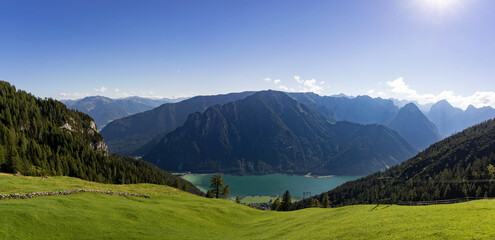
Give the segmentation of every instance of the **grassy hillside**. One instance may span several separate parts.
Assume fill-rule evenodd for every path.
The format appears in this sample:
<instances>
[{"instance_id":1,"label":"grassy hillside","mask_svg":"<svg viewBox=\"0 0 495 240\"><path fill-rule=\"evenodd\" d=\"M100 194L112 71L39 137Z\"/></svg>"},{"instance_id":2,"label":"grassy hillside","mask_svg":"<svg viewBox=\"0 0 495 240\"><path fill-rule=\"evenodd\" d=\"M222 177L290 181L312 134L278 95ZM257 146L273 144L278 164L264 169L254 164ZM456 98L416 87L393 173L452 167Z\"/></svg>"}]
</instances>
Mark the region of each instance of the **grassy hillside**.
<instances>
[{"instance_id":1,"label":"grassy hillside","mask_svg":"<svg viewBox=\"0 0 495 240\"><path fill-rule=\"evenodd\" d=\"M92 193L82 193L64 196L54 196L29 199L0 200L0 238L13 239L93 239L97 238L114 239L354 239L495 239L495 201L487 200L448 205L412 207L408 206L387 206L365 205L328 209L307 209L289 212L270 212L253 209L225 200L201 198L166 186L146 184L124 185L113 185L90 182L68 177L52 177L45 179L38 177L18 177L0 173L0 194L11 193L22 193L82 188L148 194L151 198L124 197Z\"/></svg>"}]
</instances>

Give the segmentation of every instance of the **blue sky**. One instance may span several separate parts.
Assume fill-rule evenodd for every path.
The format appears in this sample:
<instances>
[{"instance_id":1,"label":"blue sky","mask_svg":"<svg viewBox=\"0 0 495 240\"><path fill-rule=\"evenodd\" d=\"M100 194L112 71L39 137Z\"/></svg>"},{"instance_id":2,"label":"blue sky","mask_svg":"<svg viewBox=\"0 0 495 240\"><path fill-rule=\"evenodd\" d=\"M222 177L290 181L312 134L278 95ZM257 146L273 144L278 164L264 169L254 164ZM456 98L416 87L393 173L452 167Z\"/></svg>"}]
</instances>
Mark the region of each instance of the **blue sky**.
<instances>
[{"instance_id":1,"label":"blue sky","mask_svg":"<svg viewBox=\"0 0 495 240\"><path fill-rule=\"evenodd\" d=\"M0 0L0 78L40 97L79 98L88 95L103 95L113 97L136 95L152 97L176 97L252 90L273 89L292 91L314 91L323 95L342 93L350 95L368 95L415 100L426 103L445 98L457 106L465 107L469 104L495 106L495 0L400 0L264 1L253 0L245 1L47 1Z\"/></svg>"}]
</instances>

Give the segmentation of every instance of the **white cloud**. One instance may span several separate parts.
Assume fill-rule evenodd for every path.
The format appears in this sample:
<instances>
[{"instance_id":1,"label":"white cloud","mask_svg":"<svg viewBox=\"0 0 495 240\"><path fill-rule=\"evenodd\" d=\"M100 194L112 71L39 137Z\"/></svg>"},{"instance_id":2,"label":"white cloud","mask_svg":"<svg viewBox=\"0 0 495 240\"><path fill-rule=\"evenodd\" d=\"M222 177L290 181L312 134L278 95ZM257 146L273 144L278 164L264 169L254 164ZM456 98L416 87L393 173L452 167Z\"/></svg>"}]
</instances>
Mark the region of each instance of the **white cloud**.
<instances>
[{"instance_id":1,"label":"white cloud","mask_svg":"<svg viewBox=\"0 0 495 240\"><path fill-rule=\"evenodd\" d=\"M89 96L89 94L87 93L67 93L61 92L63 93L59 93L59 97L60 96L63 98L79 98Z\"/></svg>"},{"instance_id":2,"label":"white cloud","mask_svg":"<svg viewBox=\"0 0 495 240\"><path fill-rule=\"evenodd\" d=\"M316 82L318 81L315 78L306 80L301 78L299 75L296 75L293 77L296 83L295 87L288 87L286 84L282 85L278 85L283 82L282 81L281 79L273 79L269 77L265 77L264 81L269 82L271 82L275 84L279 90L285 91L296 92L307 92L322 93L325 88L324 86L325 82L323 81Z\"/></svg>"},{"instance_id":3,"label":"white cloud","mask_svg":"<svg viewBox=\"0 0 495 240\"><path fill-rule=\"evenodd\" d=\"M137 95L140 97L147 98L156 98L160 99L165 97L164 96L158 95L157 95L152 91L148 91L150 92L139 92L141 93Z\"/></svg>"},{"instance_id":4,"label":"white cloud","mask_svg":"<svg viewBox=\"0 0 495 240\"><path fill-rule=\"evenodd\" d=\"M115 93L119 93L121 91L117 88L115 89L114 90Z\"/></svg>"},{"instance_id":5,"label":"white cloud","mask_svg":"<svg viewBox=\"0 0 495 240\"><path fill-rule=\"evenodd\" d=\"M287 92L295 92L296 90L292 88L289 88L283 85L279 85L281 86L278 86L279 90Z\"/></svg>"},{"instance_id":6,"label":"white cloud","mask_svg":"<svg viewBox=\"0 0 495 240\"><path fill-rule=\"evenodd\" d=\"M475 92L473 95L469 96L456 95L453 91L446 90L436 94L427 93L423 94L419 93L415 90L405 83L402 77L401 77L393 81L387 81L386 84L389 88L387 91L394 96L393 97L416 101L421 104L435 103L441 100L446 100L454 106L464 109L471 105L477 107L490 106L495 107L495 92Z\"/></svg>"},{"instance_id":7,"label":"white cloud","mask_svg":"<svg viewBox=\"0 0 495 240\"><path fill-rule=\"evenodd\" d=\"M319 84L317 83L315 78L308 80L304 80L299 77L300 76L294 76L295 80L301 85L302 83L302 86L299 86L300 91L305 92L313 92L318 94L320 93L324 90L323 83L320 82Z\"/></svg>"},{"instance_id":8,"label":"white cloud","mask_svg":"<svg viewBox=\"0 0 495 240\"><path fill-rule=\"evenodd\" d=\"M93 89L97 92L95 93L103 93L107 91L107 88L103 86L104 87L102 87L98 89Z\"/></svg>"},{"instance_id":9,"label":"white cloud","mask_svg":"<svg viewBox=\"0 0 495 240\"><path fill-rule=\"evenodd\" d=\"M297 82L301 84L305 82L302 80L301 80L300 76L296 75L295 74L294 78Z\"/></svg>"},{"instance_id":10,"label":"white cloud","mask_svg":"<svg viewBox=\"0 0 495 240\"><path fill-rule=\"evenodd\" d=\"M386 94L385 93L381 91L377 91L373 89L371 89L367 91L367 94L372 97L382 97Z\"/></svg>"}]
</instances>

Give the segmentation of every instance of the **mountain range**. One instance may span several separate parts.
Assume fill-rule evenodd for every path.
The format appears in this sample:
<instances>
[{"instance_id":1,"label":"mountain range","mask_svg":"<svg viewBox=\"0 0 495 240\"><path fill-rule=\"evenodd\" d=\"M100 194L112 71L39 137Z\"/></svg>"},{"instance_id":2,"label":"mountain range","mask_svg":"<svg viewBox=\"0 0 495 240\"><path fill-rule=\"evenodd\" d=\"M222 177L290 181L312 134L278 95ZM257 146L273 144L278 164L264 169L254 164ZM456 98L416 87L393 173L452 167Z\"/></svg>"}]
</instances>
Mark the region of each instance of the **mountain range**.
<instances>
[{"instance_id":1,"label":"mountain range","mask_svg":"<svg viewBox=\"0 0 495 240\"><path fill-rule=\"evenodd\" d=\"M431 107L430 111L426 113L427 117L438 127L440 133L443 137L447 137L468 127L481 122L495 117L495 109L489 107L485 107L477 108L471 105L464 111L458 108L453 107L450 103L445 100L443 100L436 103Z\"/></svg>"},{"instance_id":2,"label":"mountain range","mask_svg":"<svg viewBox=\"0 0 495 240\"><path fill-rule=\"evenodd\" d=\"M309 174L365 175L397 164L414 155L418 151L398 134L384 126L376 124L365 125L343 121L343 122L332 123L312 108L298 102L282 92L272 91L262 91L229 103L210 107L202 113L198 112L190 114L185 124L165 136L143 159L153 163L164 169L171 171L215 172L242 174L266 174L270 173Z\"/></svg>"},{"instance_id":3,"label":"mountain range","mask_svg":"<svg viewBox=\"0 0 495 240\"><path fill-rule=\"evenodd\" d=\"M240 99L252 94L254 92L243 92L241 93L232 93L223 95L207 96L199 96L195 97L175 103L167 103L151 110L116 120L107 125L101 132L105 139L109 147L110 152L126 155L137 156L143 155L153 147L155 142L157 142L168 132L184 124L189 114L199 111L200 113L209 107L218 104L223 104Z\"/></svg>"},{"instance_id":4,"label":"mountain range","mask_svg":"<svg viewBox=\"0 0 495 240\"><path fill-rule=\"evenodd\" d=\"M402 201L426 201L467 197L495 197L495 185L489 184L495 176L495 118L471 127L432 145L414 157L399 165L354 181L348 182L327 193L334 206L354 204L389 203L398 203ZM309 199L297 204L299 208L307 207L311 204ZM324 194L319 194L315 198L322 200Z\"/></svg>"},{"instance_id":5,"label":"mountain range","mask_svg":"<svg viewBox=\"0 0 495 240\"><path fill-rule=\"evenodd\" d=\"M149 110L159 106L162 104L176 101L181 99L153 99L138 97L130 97L118 99L113 99L101 96L92 96L77 100L61 100L69 108L86 113L92 116L100 130L104 128L111 121L131 115Z\"/></svg>"},{"instance_id":6,"label":"mountain range","mask_svg":"<svg viewBox=\"0 0 495 240\"><path fill-rule=\"evenodd\" d=\"M459 119L452 117L464 114L471 117L464 117L464 125L460 124L455 125L456 129L469 123L476 123L483 119L490 117L492 108L478 108L471 107L464 111L453 107L447 103L452 108L440 108L447 101L442 101L432 106L431 110L425 114L414 103L405 103L400 109L393 100L374 98L367 96L350 97L346 96L322 96L312 93L287 93L291 98L313 110L329 122L342 127L344 122L355 123L367 125L372 124L377 124L385 126L395 131L415 148L421 150L438 141L445 135L439 133L436 125L445 128ZM175 103L165 103L153 109L115 120L106 126L101 132L109 146L110 152L132 156L143 156L147 159L158 164L158 156L163 157L163 151L157 149L164 147L163 140L167 135L185 124L190 114L197 116L215 105L224 105L248 97L256 92L244 92L220 95L204 96L195 97ZM260 168L256 170L254 166L247 167L231 167L240 174L260 172L265 172ZM339 166L330 164L312 169L315 174L326 173L330 166L336 170ZM133 99L134 106L140 106L144 105L143 99ZM219 139L214 139L209 136L209 141L219 143L218 147L224 147ZM98 101L91 101L97 109L105 109L97 106L105 101ZM370 168L379 170L395 164L389 163L381 164L381 168ZM87 111L92 105L81 101L80 106L86 106ZM434 114L439 109L445 109L443 114ZM357 173L356 167L348 167ZM276 172L275 168L266 171ZM428 119L435 119L434 123ZM346 172L340 168L339 172ZM359 152L355 155L363 154Z\"/></svg>"},{"instance_id":7,"label":"mountain range","mask_svg":"<svg viewBox=\"0 0 495 240\"><path fill-rule=\"evenodd\" d=\"M392 100L388 100L379 98L372 98L368 96L359 96L354 98L344 97L321 96L313 93L290 93L289 95L300 102L309 105L326 117L329 121L347 121L364 124L382 124L396 131L414 146L421 150L433 143L441 139L440 135L435 125L428 120L415 104L410 103L399 109Z\"/></svg>"}]
</instances>

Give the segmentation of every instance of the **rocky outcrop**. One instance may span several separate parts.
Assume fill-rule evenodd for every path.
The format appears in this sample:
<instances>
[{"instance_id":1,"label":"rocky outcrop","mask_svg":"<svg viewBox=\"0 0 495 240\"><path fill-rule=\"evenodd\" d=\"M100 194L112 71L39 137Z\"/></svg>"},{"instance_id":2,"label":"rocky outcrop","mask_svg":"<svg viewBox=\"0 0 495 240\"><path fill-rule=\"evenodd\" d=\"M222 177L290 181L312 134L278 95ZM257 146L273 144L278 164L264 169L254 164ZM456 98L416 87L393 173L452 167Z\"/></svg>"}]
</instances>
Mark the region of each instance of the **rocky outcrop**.
<instances>
[{"instance_id":1,"label":"rocky outcrop","mask_svg":"<svg viewBox=\"0 0 495 240\"><path fill-rule=\"evenodd\" d=\"M36 193L21 194L17 193L13 194L0 194L0 200L9 199L25 199L37 197L47 196L64 195L68 195L76 193L86 192L93 193L98 193L128 197L137 197L150 198L150 196L149 195L139 194L127 193L123 193L111 191L94 190L88 189L72 189L74 190L57 191L35 192Z\"/></svg>"},{"instance_id":2,"label":"rocky outcrop","mask_svg":"<svg viewBox=\"0 0 495 240\"><path fill-rule=\"evenodd\" d=\"M70 132L71 132L73 131L72 126L68 123L66 123L60 127L62 130L66 130Z\"/></svg>"},{"instance_id":3,"label":"rocky outcrop","mask_svg":"<svg viewBox=\"0 0 495 240\"><path fill-rule=\"evenodd\" d=\"M103 141L95 142L91 143L91 146L94 150L104 153L105 156L109 155L108 154L108 147L104 141L102 140Z\"/></svg>"},{"instance_id":4,"label":"rocky outcrop","mask_svg":"<svg viewBox=\"0 0 495 240\"><path fill-rule=\"evenodd\" d=\"M94 121L91 121L90 124L90 130L89 128L88 132L90 135L94 135L95 133L99 133L96 125Z\"/></svg>"}]
</instances>

